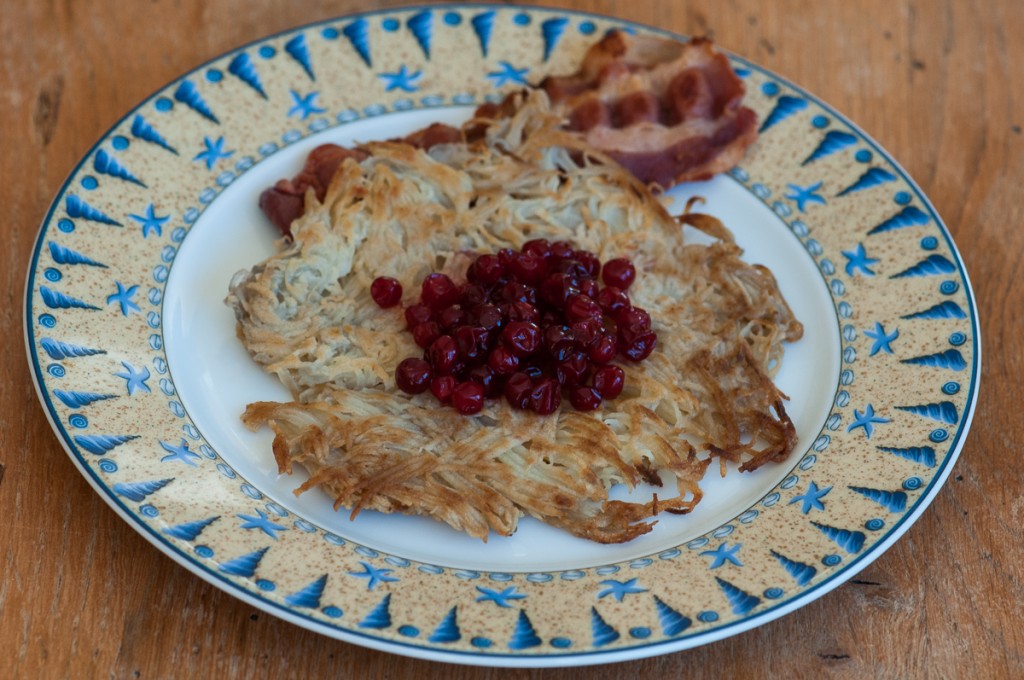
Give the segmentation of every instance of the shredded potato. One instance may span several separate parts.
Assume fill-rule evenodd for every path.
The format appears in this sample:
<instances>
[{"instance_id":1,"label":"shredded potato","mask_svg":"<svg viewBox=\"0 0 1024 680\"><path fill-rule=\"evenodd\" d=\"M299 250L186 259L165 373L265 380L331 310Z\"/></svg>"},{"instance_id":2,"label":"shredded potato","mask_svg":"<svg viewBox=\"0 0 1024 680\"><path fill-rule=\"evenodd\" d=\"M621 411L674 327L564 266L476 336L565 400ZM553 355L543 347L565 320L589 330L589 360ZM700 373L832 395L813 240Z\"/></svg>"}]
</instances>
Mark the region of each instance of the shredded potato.
<instances>
[{"instance_id":1,"label":"shredded potato","mask_svg":"<svg viewBox=\"0 0 1024 680\"><path fill-rule=\"evenodd\" d=\"M308 191L305 214L291 226L294 239L277 254L233 279L228 300L238 319L238 335L256 362L288 386L293 403L251 403L242 418L250 428L269 426L276 434L272 450L282 473L301 463L312 476L295 493L319 486L354 515L363 509L427 515L485 541L490 532L511 536L524 514L601 543L625 542L651 530L650 518L662 512L688 513L702 498L698 483L713 459L737 461L745 471L786 458L796 441L795 430L783 407L784 396L771 381L783 357L783 344L803 334L768 269L743 262L728 230L712 217L689 212L675 220L639 181L611 160L587 147L581 136L562 130L542 91L525 94L515 115L490 122L481 141L438 145L425 152L403 143L370 143L365 161L347 160L337 172L322 204ZM533 237L568 241L605 259L628 256L638 267L630 298L651 313L659 344L646 362L626 364L626 391L587 414L564 407L549 417L513 409L503 400L489 400L479 415L466 417L440 405L430 394L408 395L395 388L394 371L401 359L421 353L405 328L401 308L382 310L371 301L369 286L376 276L397 277L410 300L428 272L441 271L460 281L474 252L519 247ZM647 502L611 501L607 494L612 485L662 484L662 478L676 489ZM682 221L718 239L710 245L684 243Z\"/></svg>"}]
</instances>

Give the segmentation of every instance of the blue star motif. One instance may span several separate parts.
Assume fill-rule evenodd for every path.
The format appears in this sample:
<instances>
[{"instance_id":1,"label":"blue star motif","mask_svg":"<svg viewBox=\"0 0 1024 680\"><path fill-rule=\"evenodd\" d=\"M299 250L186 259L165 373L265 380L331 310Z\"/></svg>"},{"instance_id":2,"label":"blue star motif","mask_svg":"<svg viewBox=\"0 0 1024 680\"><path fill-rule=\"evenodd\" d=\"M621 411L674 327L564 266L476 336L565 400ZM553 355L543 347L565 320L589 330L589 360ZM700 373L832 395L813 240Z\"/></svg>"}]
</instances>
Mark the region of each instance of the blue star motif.
<instances>
[{"instance_id":1,"label":"blue star motif","mask_svg":"<svg viewBox=\"0 0 1024 680\"><path fill-rule=\"evenodd\" d=\"M500 607L509 608L512 606L506 601L523 599L527 597L525 594L517 593L515 586L503 589L499 592L495 590L479 586L475 587L482 595L476 599L476 602L483 602L488 601L493 602Z\"/></svg>"},{"instance_id":2,"label":"blue star motif","mask_svg":"<svg viewBox=\"0 0 1024 680\"><path fill-rule=\"evenodd\" d=\"M180 444L175 446L161 440L160 443L163 449L169 452L169 455L161 457L161 462L166 462L178 460L186 464L191 467L199 467L193 460L198 460L201 456L189 450L187 441L182 437Z\"/></svg>"},{"instance_id":3,"label":"blue star motif","mask_svg":"<svg viewBox=\"0 0 1024 680\"><path fill-rule=\"evenodd\" d=\"M326 109L319 107L315 101L320 95L319 91L314 91L304 97L294 90L290 90L293 101L293 105L288 112L289 117L296 116L300 116L301 120L306 120L309 116L319 113L324 113Z\"/></svg>"},{"instance_id":4,"label":"blue star motif","mask_svg":"<svg viewBox=\"0 0 1024 680\"><path fill-rule=\"evenodd\" d=\"M402 65L398 72L390 73L382 73L377 76L386 82L385 91L389 92L396 89L400 89L406 92L415 92L420 88L415 84L422 76L422 71L417 71L413 73L409 73L406 66Z\"/></svg>"},{"instance_id":5,"label":"blue star motif","mask_svg":"<svg viewBox=\"0 0 1024 680\"><path fill-rule=\"evenodd\" d=\"M868 257L865 249L862 243L858 243L856 250L852 251L842 251L843 256L847 258L848 262L845 268L847 275L853 276L856 270L860 270L868 276L874 276L875 272L870 269L870 265L877 263L878 259Z\"/></svg>"},{"instance_id":6,"label":"blue star motif","mask_svg":"<svg viewBox=\"0 0 1024 680\"><path fill-rule=\"evenodd\" d=\"M795 201L800 212L805 212L805 204L809 202L823 205L827 203L826 199L817 192L821 188L823 183L820 181L807 187L803 187L793 184L786 185L792 191L784 197Z\"/></svg>"},{"instance_id":7,"label":"blue star motif","mask_svg":"<svg viewBox=\"0 0 1024 680\"><path fill-rule=\"evenodd\" d=\"M860 427L864 428L866 437L870 439L873 433L874 424L879 423L887 423L892 422L888 419L875 416L873 405L869 403L864 413L860 412L854 408L854 422L847 427L847 432L851 432L856 428Z\"/></svg>"},{"instance_id":8,"label":"blue star motif","mask_svg":"<svg viewBox=\"0 0 1024 680\"><path fill-rule=\"evenodd\" d=\"M617 601L621 602L625 595L646 592L647 588L642 588L636 585L637 578L633 578L626 581L606 580L601 581L599 585L609 586L597 595L598 599L602 599L606 596L611 595L615 597Z\"/></svg>"},{"instance_id":9,"label":"blue star motif","mask_svg":"<svg viewBox=\"0 0 1024 680\"><path fill-rule=\"evenodd\" d=\"M353 576L369 579L368 584L368 590L373 590L379 583L399 581L401 579L387 575L394 570L385 568L380 570L365 562L361 561L359 563L363 566L364 572L347 572Z\"/></svg>"},{"instance_id":10,"label":"blue star motif","mask_svg":"<svg viewBox=\"0 0 1024 680\"><path fill-rule=\"evenodd\" d=\"M806 492L802 495L796 496L790 500L789 504L802 502L801 512L806 515L813 509L821 511L824 511L824 505L821 499L831 491L832 487L830 486L824 489L819 489L815 482L811 481Z\"/></svg>"},{"instance_id":11,"label":"blue star motif","mask_svg":"<svg viewBox=\"0 0 1024 680\"><path fill-rule=\"evenodd\" d=\"M115 281L117 288L117 292L107 297L106 300L107 304L119 304L121 311L124 316L128 316L130 311L141 312L140 308L131 298L137 293L139 286L135 285L127 288L119 281Z\"/></svg>"},{"instance_id":12,"label":"blue star motif","mask_svg":"<svg viewBox=\"0 0 1024 680\"><path fill-rule=\"evenodd\" d=\"M525 67L521 69L517 69L506 61L501 61L499 70L487 74L487 77L492 80L494 87L499 88L509 82L526 85L527 83L525 76L529 69Z\"/></svg>"},{"instance_id":13,"label":"blue star motif","mask_svg":"<svg viewBox=\"0 0 1024 680\"><path fill-rule=\"evenodd\" d=\"M275 532L286 530L288 528L272 522L264 511L256 508L257 516L241 514L235 515L240 519L245 520L240 527L243 529L259 529L275 540L279 539Z\"/></svg>"},{"instance_id":14,"label":"blue star motif","mask_svg":"<svg viewBox=\"0 0 1024 680\"><path fill-rule=\"evenodd\" d=\"M233 150L224 150L225 141L223 135L216 140L212 140L208 137L204 137L205 150L194 157L193 161L201 161L205 162L207 169L212 169L218 160L229 158L235 153Z\"/></svg>"},{"instance_id":15,"label":"blue star motif","mask_svg":"<svg viewBox=\"0 0 1024 680\"><path fill-rule=\"evenodd\" d=\"M147 392L152 392L146 382L150 377L150 372L148 368L144 366L140 369L136 369L133 365L125 361L121 361L122 365L126 371L113 374L116 376L125 380L128 396L132 396L136 392L140 390Z\"/></svg>"},{"instance_id":16,"label":"blue star motif","mask_svg":"<svg viewBox=\"0 0 1024 680\"><path fill-rule=\"evenodd\" d=\"M889 344L899 337L899 329L894 329L892 333L887 333L881 323L876 322L874 330L866 330L865 335L875 341L872 346L870 352L870 356L875 356L880 350L890 354L894 353Z\"/></svg>"},{"instance_id":17,"label":"blue star motif","mask_svg":"<svg viewBox=\"0 0 1024 680\"><path fill-rule=\"evenodd\" d=\"M144 238L147 238L150 232L154 231L158 237L162 235L162 225L171 219L169 215L161 217L156 215L154 210L154 206L151 202L146 209L145 215L129 214L129 217L135 220L141 224L142 233Z\"/></svg>"},{"instance_id":18,"label":"blue star motif","mask_svg":"<svg viewBox=\"0 0 1024 680\"><path fill-rule=\"evenodd\" d=\"M742 567L743 565L736 555L742 545L738 543L730 548L727 542L723 542L717 549L704 551L699 554L702 556L709 556L714 558L709 567L710 570L716 569L722 566L727 562L737 566Z\"/></svg>"}]
</instances>

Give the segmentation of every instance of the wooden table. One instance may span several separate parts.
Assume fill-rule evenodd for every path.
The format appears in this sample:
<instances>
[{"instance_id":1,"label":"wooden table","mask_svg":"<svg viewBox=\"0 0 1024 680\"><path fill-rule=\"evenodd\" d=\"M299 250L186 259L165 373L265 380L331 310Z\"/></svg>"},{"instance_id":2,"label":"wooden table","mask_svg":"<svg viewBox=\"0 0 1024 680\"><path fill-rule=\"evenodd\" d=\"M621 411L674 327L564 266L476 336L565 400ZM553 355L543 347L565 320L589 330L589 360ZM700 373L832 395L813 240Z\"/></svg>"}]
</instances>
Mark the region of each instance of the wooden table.
<instances>
[{"instance_id":1,"label":"wooden table","mask_svg":"<svg viewBox=\"0 0 1024 680\"><path fill-rule=\"evenodd\" d=\"M852 581L794 614L716 644L659 658L573 671L505 671L443 665L376 652L315 635L245 605L175 565L119 519L70 464L39 406L24 359L22 321L24 275L39 222L69 170L107 128L150 92L207 59L265 34L366 7L355 0L293 3L252 0L131 3L100 1L7 3L0 13L0 118L4 242L0 318L6 339L0 399L0 677L389 677L749 677L766 674L781 677L1024 677L1024 634L1019 607L1024 600L1024 476L1017 474L1024 433L1020 376L1023 372L1024 190L1024 5L1016 0L786 0L580 0L558 4L616 15L688 34L711 34L721 45L799 83L847 114L900 160L944 215L973 278L983 328L985 377L972 432L946 487L909 534Z\"/></svg>"}]
</instances>

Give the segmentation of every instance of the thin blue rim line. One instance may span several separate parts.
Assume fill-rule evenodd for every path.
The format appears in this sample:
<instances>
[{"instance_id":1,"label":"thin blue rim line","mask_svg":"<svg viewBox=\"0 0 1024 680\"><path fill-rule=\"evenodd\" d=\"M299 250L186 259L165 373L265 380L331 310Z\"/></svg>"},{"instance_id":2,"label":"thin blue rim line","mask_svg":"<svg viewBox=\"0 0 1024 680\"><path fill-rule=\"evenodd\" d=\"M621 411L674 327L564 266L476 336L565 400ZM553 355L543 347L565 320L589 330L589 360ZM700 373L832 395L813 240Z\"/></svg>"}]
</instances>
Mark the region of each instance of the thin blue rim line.
<instances>
[{"instance_id":1,"label":"thin blue rim line","mask_svg":"<svg viewBox=\"0 0 1024 680\"><path fill-rule=\"evenodd\" d=\"M75 175L96 149L103 144L114 130L158 94L210 64L259 43L345 20L388 13L405 14L426 9L471 7L554 13L595 18L678 39L687 37L666 30L591 12L552 8L474 3L465 5L423 5L345 15L285 30L250 42L206 61L156 90L112 125L74 167L57 193L45 217L33 251L26 287L26 338L38 391L53 424L58 428L70 453L81 463L80 469L87 471L94 486L107 492L105 500L128 515L137 529L144 529L151 541L182 557L192 566L206 572L208 581L224 584L243 595L245 600L257 600L287 614L333 630L367 639L379 644L428 651L443 656L486 658L509 658L517 660L571 658L621 655L637 649L650 650L741 626L747 629L774 619L768 615L783 607L797 608L815 599L810 596L831 585L822 595L844 582L834 583L837 578L850 572L850 578L860 570L855 567L869 557L871 562L882 554L870 550L851 561L827 579L787 600L760 611L755 615L704 631L660 641L604 651L541 655L501 654L478 651L447 650L378 637L323 622L252 593L196 561L194 557L170 543L128 509L85 463L85 459L71 441L65 428L58 418L48 394L44 390L32 324L32 296L39 254L53 214ZM929 200L901 166L869 136L834 108L791 82L745 59L728 52L729 56L763 75L784 83L823 108L859 134L862 140L882 155L908 184L928 210L947 243L967 288L971 322L973 352L972 363L973 372L968 397L968 409L963 415L942 463L919 498L889 530L873 543L872 547L883 544L912 517L916 518L932 502L935 487L948 476L950 460L958 457L964 442L965 426L972 421L977 399L981 346L973 290L961 258L948 230Z\"/></svg>"}]
</instances>

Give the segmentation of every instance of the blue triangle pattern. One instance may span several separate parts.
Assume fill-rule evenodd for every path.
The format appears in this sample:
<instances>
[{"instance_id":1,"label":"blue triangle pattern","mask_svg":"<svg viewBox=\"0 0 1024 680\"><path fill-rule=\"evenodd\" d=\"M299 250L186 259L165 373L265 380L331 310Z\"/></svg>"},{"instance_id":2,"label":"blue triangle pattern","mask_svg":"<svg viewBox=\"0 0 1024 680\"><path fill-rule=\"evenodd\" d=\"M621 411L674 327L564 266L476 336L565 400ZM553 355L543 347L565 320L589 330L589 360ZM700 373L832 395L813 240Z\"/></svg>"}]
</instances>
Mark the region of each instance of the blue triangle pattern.
<instances>
[{"instance_id":1,"label":"blue triangle pattern","mask_svg":"<svg viewBox=\"0 0 1024 680\"><path fill-rule=\"evenodd\" d=\"M542 640L536 633L525 611L520 610L516 624L511 638L508 644L509 648L516 650L521 650L537 646L542 644Z\"/></svg>"},{"instance_id":2,"label":"blue triangle pattern","mask_svg":"<svg viewBox=\"0 0 1024 680\"><path fill-rule=\"evenodd\" d=\"M102 455L123 444L139 438L137 435L77 435L73 439L80 447L95 455Z\"/></svg>"},{"instance_id":3,"label":"blue triangle pattern","mask_svg":"<svg viewBox=\"0 0 1024 680\"><path fill-rule=\"evenodd\" d=\"M967 317L966 313L954 302L948 300L921 311L902 316L901 319L962 319Z\"/></svg>"},{"instance_id":4,"label":"blue triangle pattern","mask_svg":"<svg viewBox=\"0 0 1024 680\"><path fill-rule=\"evenodd\" d=\"M392 623L389 608L391 595L390 593L385 596L363 620L359 622L359 626L365 628L381 629L390 627Z\"/></svg>"},{"instance_id":5,"label":"blue triangle pattern","mask_svg":"<svg viewBox=\"0 0 1024 680\"><path fill-rule=\"evenodd\" d=\"M93 168L98 173L104 174L133 183L139 186L146 188L147 185L140 180L129 171L117 162L117 160L103 149L100 149L94 158Z\"/></svg>"},{"instance_id":6,"label":"blue triangle pattern","mask_svg":"<svg viewBox=\"0 0 1024 680\"><path fill-rule=\"evenodd\" d=\"M792 577L799 586L803 586L810 582L817 573L817 569L810 565L789 558L773 550L771 553L784 568L788 574Z\"/></svg>"},{"instance_id":7,"label":"blue triangle pattern","mask_svg":"<svg viewBox=\"0 0 1024 680\"><path fill-rule=\"evenodd\" d=\"M894 513L903 511L906 507L907 497L906 493L900 491L892 492L884 490L861 487L849 486L851 490L877 503L889 511Z\"/></svg>"},{"instance_id":8,"label":"blue triangle pattern","mask_svg":"<svg viewBox=\"0 0 1024 680\"><path fill-rule=\"evenodd\" d=\"M83 346L77 345L55 340L48 337L43 337L40 342L44 350L53 360L59 360L106 354L106 350L88 348Z\"/></svg>"},{"instance_id":9,"label":"blue triangle pattern","mask_svg":"<svg viewBox=\"0 0 1024 680\"><path fill-rule=\"evenodd\" d=\"M285 43L284 48L287 53L297 62L301 65L310 79L315 81L315 77L312 66L309 50L305 39L305 35L300 33Z\"/></svg>"},{"instance_id":10,"label":"blue triangle pattern","mask_svg":"<svg viewBox=\"0 0 1024 680\"><path fill-rule=\"evenodd\" d=\"M164 529L163 533L169 536L183 540L192 541L196 539L210 524L219 519L219 515L207 519L188 522L169 527Z\"/></svg>"},{"instance_id":11,"label":"blue triangle pattern","mask_svg":"<svg viewBox=\"0 0 1024 680\"><path fill-rule=\"evenodd\" d=\"M962 354L957 349L950 349L943 352L909 358L900 361L903 363L916 365L949 369L959 371L964 369L967 364Z\"/></svg>"},{"instance_id":12,"label":"blue triangle pattern","mask_svg":"<svg viewBox=\"0 0 1024 680\"><path fill-rule=\"evenodd\" d=\"M924 212L917 207L912 205L904 208L899 212L876 226L869 231L867 235L872 235L906 227L924 225L930 223L930 217Z\"/></svg>"},{"instance_id":13,"label":"blue triangle pattern","mask_svg":"<svg viewBox=\"0 0 1024 680\"><path fill-rule=\"evenodd\" d=\"M568 19L564 17L555 17L542 22L541 28L544 45L543 61L547 62L561 38L568 23Z\"/></svg>"},{"instance_id":14,"label":"blue triangle pattern","mask_svg":"<svg viewBox=\"0 0 1024 680\"><path fill-rule=\"evenodd\" d=\"M609 625L600 615L595 606L591 608L591 618L593 641L594 647L600 647L612 643L620 638L620 633Z\"/></svg>"},{"instance_id":15,"label":"blue triangle pattern","mask_svg":"<svg viewBox=\"0 0 1024 680\"><path fill-rule=\"evenodd\" d=\"M247 578L251 578L254 574L259 564L269 547L265 547L246 554L223 563L219 567L220 571L232 575Z\"/></svg>"},{"instance_id":16,"label":"blue triangle pattern","mask_svg":"<svg viewBox=\"0 0 1024 680\"><path fill-rule=\"evenodd\" d=\"M848 194L857 192L896 180L896 176L884 168L876 167L872 167L860 176L855 182L838 193L837 198Z\"/></svg>"},{"instance_id":17,"label":"blue triangle pattern","mask_svg":"<svg viewBox=\"0 0 1024 680\"><path fill-rule=\"evenodd\" d=\"M228 72L235 76L254 90L264 99L268 99L264 90L258 73L248 53L242 52L232 59L228 67Z\"/></svg>"},{"instance_id":18,"label":"blue triangle pattern","mask_svg":"<svg viewBox=\"0 0 1024 680\"><path fill-rule=\"evenodd\" d=\"M65 200L65 207L67 212L70 217L83 219L119 227L123 225L97 209L94 208L78 197L74 195L68 195Z\"/></svg>"},{"instance_id":19,"label":"blue triangle pattern","mask_svg":"<svg viewBox=\"0 0 1024 680\"><path fill-rule=\"evenodd\" d=\"M174 478L163 479L129 483L119 482L113 486L113 490L116 494L135 502L142 502L146 497L168 485Z\"/></svg>"},{"instance_id":20,"label":"blue triangle pattern","mask_svg":"<svg viewBox=\"0 0 1024 680\"><path fill-rule=\"evenodd\" d=\"M893 275L891 278L897 278L927 276L932 275L949 274L956 271L956 266L949 260L941 254L932 254L924 260L914 265L899 273Z\"/></svg>"},{"instance_id":21,"label":"blue triangle pattern","mask_svg":"<svg viewBox=\"0 0 1024 680\"><path fill-rule=\"evenodd\" d=\"M430 59L433 24L433 12L430 10L425 10L414 15L406 22L409 29L413 34L428 60Z\"/></svg>"},{"instance_id":22,"label":"blue triangle pattern","mask_svg":"<svg viewBox=\"0 0 1024 680\"><path fill-rule=\"evenodd\" d=\"M285 597L286 604L296 607L313 608L319 607L321 597L327 581L327 575L326 573L300 590L292 594Z\"/></svg>"},{"instance_id":23,"label":"blue triangle pattern","mask_svg":"<svg viewBox=\"0 0 1024 680\"><path fill-rule=\"evenodd\" d=\"M48 242L49 251L53 260L58 264L73 265L81 265L94 266L102 268L107 268L107 266L80 253L60 245L53 241Z\"/></svg>"},{"instance_id":24,"label":"blue triangle pattern","mask_svg":"<svg viewBox=\"0 0 1024 680\"><path fill-rule=\"evenodd\" d=\"M934 448L930 447L886 447L878 446L879 450L889 453L913 462L925 465L929 467L934 467L936 463L935 452Z\"/></svg>"},{"instance_id":25,"label":"blue triangle pattern","mask_svg":"<svg viewBox=\"0 0 1024 680\"><path fill-rule=\"evenodd\" d=\"M693 621L668 605L655 595L654 599L659 621L665 636L675 636L689 628Z\"/></svg>"},{"instance_id":26,"label":"blue triangle pattern","mask_svg":"<svg viewBox=\"0 0 1024 680\"><path fill-rule=\"evenodd\" d=\"M166 150L178 155L178 151L166 141L164 137L149 123L140 115L136 115L131 126L131 134L135 137L164 148Z\"/></svg>"},{"instance_id":27,"label":"blue triangle pattern","mask_svg":"<svg viewBox=\"0 0 1024 680\"><path fill-rule=\"evenodd\" d=\"M816 148L802 163L803 166L825 157L829 156L857 143L857 137L847 132L837 130L833 130L828 132Z\"/></svg>"},{"instance_id":28,"label":"blue triangle pattern","mask_svg":"<svg viewBox=\"0 0 1024 680\"><path fill-rule=\"evenodd\" d=\"M491 10L475 15L471 20L471 24L478 38L483 56L488 56L489 45L493 31L497 11Z\"/></svg>"},{"instance_id":29,"label":"blue triangle pattern","mask_svg":"<svg viewBox=\"0 0 1024 680\"><path fill-rule=\"evenodd\" d=\"M173 95L174 99L184 104L204 117L214 123L219 124L219 121L207 104L192 81L186 79L181 82Z\"/></svg>"},{"instance_id":30,"label":"blue triangle pattern","mask_svg":"<svg viewBox=\"0 0 1024 680\"><path fill-rule=\"evenodd\" d=\"M94 402L109 399L116 398L116 395L89 392L71 391L66 391L57 389L53 392L55 396L67 406L74 409L82 408Z\"/></svg>"},{"instance_id":31,"label":"blue triangle pattern","mask_svg":"<svg viewBox=\"0 0 1024 680\"><path fill-rule=\"evenodd\" d=\"M739 615L744 615L750 611L760 603L759 598L746 592L725 580L719 577L715 579L732 606L733 613Z\"/></svg>"},{"instance_id":32,"label":"blue triangle pattern","mask_svg":"<svg viewBox=\"0 0 1024 680\"><path fill-rule=\"evenodd\" d=\"M897 409L941 422L950 425L956 424L958 420L958 413L954 403L947 401L942 402L908 406L896 406Z\"/></svg>"},{"instance_id":33,"label":"blue triangle pattern","mask_svg":"<svg viewBox=\"0 0 1024 680\"><path fill-rule=\"evenodd\" d=\"M812 521L811 524L817 528L840 547L852 554L859 552L863 545L866 536L861 532L857 531L851 531L822 524Z\"/></svg>"},{"instance_id":34,"label":"blue triangle pattern","mask_svg":"<svg viewBox=\"0 0 1024 680\"><path fill-rule=\"evenodd\" d=\"M779 97L778 101L773 109L765 119L758 132L764 132L775 125L797 113L807 108L808 102L804 99L788 95L784 95Z\"/></svg>"},{"instance_id":35,"label":"blue triangle pattern","mask_svg":"<svg viewBox=\"0 0 1024 680\"><path fill-rule=\"evenodd\" d=\"M367 66L372 68L372 60L369 42L369 22L364 18L359 18L345 26L341 32L348 40Z\"/></svg>"},{"instance_id":36,"label":"blue triangle pattern","mask_svg":"<svg viewBox=\"0 0 1024 680\"><path fill-rule=\"evenodd\" d=\"M461 639L461 633L457 623L457 607L453 606L428 639L429 642L438 643L448 643L457 641Z\"/></svg>"},{"instance_id":37,"label":"blue triangle pattern","mask_svg":"<svg viewBox=\"0 0 1024 680\"><path fill-rule=\"evenodd\" d=\"M58 291L54 291L46 286L40 286L39 291L43 301L46 306L52 309L71 309L73 308L91 310L98 310L99 308L93 305L87 303L77 298L66 295Z\"/></svg>"}]
</instances>

